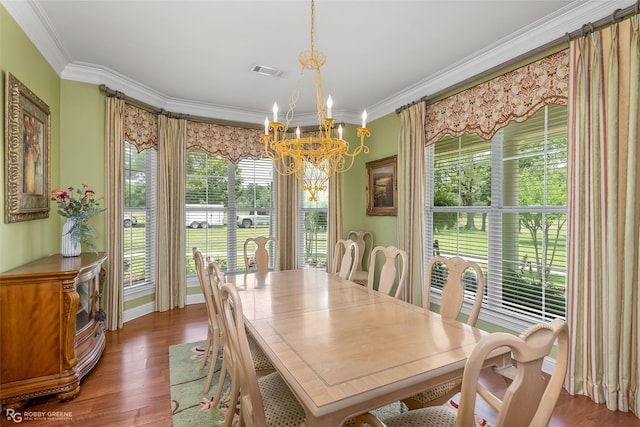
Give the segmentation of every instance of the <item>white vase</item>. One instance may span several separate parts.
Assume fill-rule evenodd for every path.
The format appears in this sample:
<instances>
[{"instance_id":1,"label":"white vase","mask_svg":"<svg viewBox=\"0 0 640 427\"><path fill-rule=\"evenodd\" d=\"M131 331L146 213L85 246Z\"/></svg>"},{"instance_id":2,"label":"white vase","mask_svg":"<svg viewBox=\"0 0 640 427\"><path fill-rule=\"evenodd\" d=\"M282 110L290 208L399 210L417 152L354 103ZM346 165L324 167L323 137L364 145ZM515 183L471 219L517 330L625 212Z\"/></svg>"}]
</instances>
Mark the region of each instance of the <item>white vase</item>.
<instances>
[{"instance_id":1,"label":"white vase","mask_svg":"<svg viewBox=\"0 0 640 427\"><path fill-rule=\"evenodd\" d=\"M73 257L81 255L81 246L80 241L74 241L70 233L70 231L74 224L76 220L72 218L67 218L64 224L63 224L61 240L61 253L63 257Z\"/></svg>"}]
</instances>

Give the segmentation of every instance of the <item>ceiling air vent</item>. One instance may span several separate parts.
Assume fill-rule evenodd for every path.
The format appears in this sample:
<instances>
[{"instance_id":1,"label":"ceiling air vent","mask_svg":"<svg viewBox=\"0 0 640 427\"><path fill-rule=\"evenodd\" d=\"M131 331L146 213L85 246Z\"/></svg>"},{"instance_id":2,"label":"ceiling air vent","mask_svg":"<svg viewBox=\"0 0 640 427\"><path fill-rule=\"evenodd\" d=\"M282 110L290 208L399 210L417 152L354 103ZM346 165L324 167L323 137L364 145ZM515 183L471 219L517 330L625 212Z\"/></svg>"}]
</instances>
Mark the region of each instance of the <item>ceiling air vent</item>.
<instances>
[{"instance_id":1,"label":"ceiling air vent","mask_svg":"<svg viewBox=\"0 0 640 427\"><path fill-rule=\"evenodd\" d=\"M255 65L251 67L251 71L259 74L274 77L284 77L286 73L286 72L269 67L260 65Z\"/></svg>"}]
</instances>

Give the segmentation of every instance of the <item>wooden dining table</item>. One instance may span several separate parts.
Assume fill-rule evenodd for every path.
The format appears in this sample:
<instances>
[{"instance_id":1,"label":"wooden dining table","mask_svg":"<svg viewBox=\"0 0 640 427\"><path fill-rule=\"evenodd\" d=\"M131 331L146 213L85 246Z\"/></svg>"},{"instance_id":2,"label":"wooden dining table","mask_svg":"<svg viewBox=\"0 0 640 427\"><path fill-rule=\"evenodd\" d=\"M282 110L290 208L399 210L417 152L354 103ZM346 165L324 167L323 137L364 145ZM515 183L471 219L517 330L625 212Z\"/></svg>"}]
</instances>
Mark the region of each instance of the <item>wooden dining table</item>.
<instances>
[{"instance_id":1,"label":"wooden dining table","mask_svg":"<svg viewBox=\"0 0 640 427\"><path fill-rule=\"evenodd\" d=\"M228 275L225 280L236 285L241 297L246 327L303 406L310 426L339 426L348 418L402 399L461 375L467 358L485 332L460 322L443 319L439 314L383 294L317 269L296 270ZM510 360L508 354L493 354L487 365L505 366Z\"/></svg>"}]
</instances>

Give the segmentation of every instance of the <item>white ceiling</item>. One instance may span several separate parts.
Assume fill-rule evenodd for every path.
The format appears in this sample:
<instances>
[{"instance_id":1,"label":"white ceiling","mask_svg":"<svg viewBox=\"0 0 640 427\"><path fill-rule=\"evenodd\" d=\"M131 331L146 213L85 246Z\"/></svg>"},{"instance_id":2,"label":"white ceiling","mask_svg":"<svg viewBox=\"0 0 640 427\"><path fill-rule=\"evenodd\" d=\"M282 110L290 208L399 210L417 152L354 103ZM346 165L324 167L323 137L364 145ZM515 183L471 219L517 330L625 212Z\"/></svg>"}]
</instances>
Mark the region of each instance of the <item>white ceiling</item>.
<instances>
[{"instance_id":1,"label":"white ceiling","mask_svg":"<svg viewBox=\"0 0 640 427\"><path fill-rule=\"evenodd\" d=\"M287 109L300 72L297 56L310 47L310 0L0 0L62 78L104 85L156 107L178 113L261 124L276 100L281 112ZM611 14L614 10L635 4L634 0L316 0L316 49L326 55L327 61L322 70L324 95L332 94L334 115L338 121L358 123L362 109L367 108L371 120L380 117L405 104L445 89L454 84L561 37L566 33ZM300 125L316 122L313 72L306 71L296 113ZM256 63L286 71L285 78L266 77L249 71Z\"/></svg>"}]
</instances>

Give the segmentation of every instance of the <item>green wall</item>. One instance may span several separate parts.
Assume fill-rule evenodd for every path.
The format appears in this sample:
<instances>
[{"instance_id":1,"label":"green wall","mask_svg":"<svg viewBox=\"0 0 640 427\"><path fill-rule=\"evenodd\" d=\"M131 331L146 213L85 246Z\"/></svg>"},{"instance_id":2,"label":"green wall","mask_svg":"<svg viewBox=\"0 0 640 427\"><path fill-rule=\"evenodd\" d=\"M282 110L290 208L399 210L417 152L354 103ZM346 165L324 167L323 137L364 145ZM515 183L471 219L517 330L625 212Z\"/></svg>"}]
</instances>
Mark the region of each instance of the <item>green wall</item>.
<instances>
[{"instance_id":1,"label":"green wall","mask_svg":"<svg viewBox=\"0 0 640 427\"><path fill-rule=\"evenodd\" d=\"M4 8L0 4L0 67L2 74L4 87L5 73L9 72L24 84L49 106L51 114L50 176L52 184L59 180L60 145L59 131L60 127L59 117L60 80L56 73ZM5 177L3 173L0 182L0 199L3 205L3 220L0 226L0 271L4 271L40 257L59 251L61 222L56 215L49 214L49 218L8 224L4 223ZM3 143L0 149L3 153L0 157L4 159L5 145L4 141L5 129L4 92L1 107ZM5 164L2 170L6 170Z\"/></svg>"},{"instance_id":2,"label":"green wall","mask_svg":"<svg viewBox=\"0 0 640 427\"><path fill-rule=\"evenodd\" d=\"M64 142L61 146L60 151L61 165L59 182L52 184L52 188L59 187L78 186L86 184L93 189L98 197L106 197L106 167L105 128L106 106L105 95L93 84L74 82L67 80L61 80L61 125L60 139ZM100 252L106 250L106 212L91 219L91 224L96 228L98 236L94 241L96 247ZM106 208L106 198L100 201L101 208Z\"/></svg>"},{"instance_id":3,"label":"green wall","mask_svg":"<svg viewBox=\"0 0 640 427\"><path fill-rule=\"evenodd\" d=\"M51 113L50 188L74 186L84 183L90 184L99 196L104 195L105 186L104 145L104 99L96 86L62 80L1 4L0 7L0 68L4 82L5 73L10 72L48 105ZM3 173L0 179L0 199L3 206L3 220L0 224L0 273L7 270L48 255L59 252L62 217L57 214L55 203L51 202L49 218L6 224L4 220L5 178ZM100 238L96 240L96 246L103 251L105 247L105 219L103 215L93 220ZM4 94L0 107L0 132L3 136L3 142L0 146L0 158L4 159L4 139L5 125Z\"/></svg>"},{"instance_id":4,"label":"green wall","mask_svg":"<svg viewBox=\"0 0 640 427\"><path fill-rule=\"evenodd\" d=\"M341 176L342 196L341 200L343 212L343 238L351 230L368 230L374 234L374 242L376 246L380 245L385 246L398 246L397 221L397 216L366 216L366 170L365 163L398 154L398 138L400 126L400 119L398 114L392 113L367 124L371 131L371 136L364 140L369 149L369 153L358 156L352 169ZM352 145L356 142L355 129L350 133L345 135Z\"/></svg>"}]
</instances>

